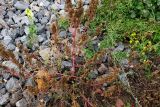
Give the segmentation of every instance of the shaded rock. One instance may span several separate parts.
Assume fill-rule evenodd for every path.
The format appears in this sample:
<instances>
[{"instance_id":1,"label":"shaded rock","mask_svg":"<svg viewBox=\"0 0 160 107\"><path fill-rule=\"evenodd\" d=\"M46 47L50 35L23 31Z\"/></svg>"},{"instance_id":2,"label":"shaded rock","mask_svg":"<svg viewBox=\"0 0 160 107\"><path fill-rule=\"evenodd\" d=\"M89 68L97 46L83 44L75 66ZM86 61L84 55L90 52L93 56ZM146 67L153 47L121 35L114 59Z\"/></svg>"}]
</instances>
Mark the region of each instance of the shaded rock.
<instances>
[{"instance_id":1,"label":"shaded rock","mask_svg":"<svg viewBox=\"0 0 160 107\"><path fill-rule=\"evenodd\" d=\"M29 92L28 90L24 90L23 93L24 98L29 102L30 102L34 100L34 95Z\"/></svg>"},{"instance_id":2,"label":"shaded rock","mask_svg":"<svg viewBox=\"0 0 160 107\"><path fill-rule=\"evenodd\" d=\"M4 88L5 87L5 83L2 83L2 80L0 81L0 89ZM3 78L2 78L3 79Z\"/></svg>"},{"instance_id":3,"label":"shaded rock","mask_svg":"<svg viewBox=\"0 0 160 107\"><path fill-rule=\"evenodd\" d=\"M35 87L36 84L33 78L30 78L26 81L25 86L30 86Z\"/></svg>"},{"instance_id":4,"label":"shaded rock","mask_svg":"<svg viewBox=\"0 0 160 107\"><path fill-rule=\"evenodd\" d=\"M38 38L38 40L40 43L46 40L45 36L43 35L39 35Z\"/></svg>"},{"instance_id":5,"label":"shaded rock","mask_svg":"<svg viewBox=\"0 0 160 107\"><path fill-rule=\"evenodd\" d=\"M48 23L46 24L51 24L54 20L55 22L57 18L55 14L52 14Z\"/></svg>"},{"instance_id":6,"label":"shaded rock","mask_svg":"<svg viewBox=\"0 0 160 107\"><path fill-rule=\"evenodd\" d=\"M8 80L10 81L7 81L6 88L8 91L9 92L14 92L18 90L19 88L20 90L20 82L15 78L13 77Z\"/></svg>"},{"instance_id":7,"label":"shaded rock","mask_svg":"<svg viewBox=\"0 0 160 107\"><path fill-rule=\"evenodd\" d=\"M1 18L0 19L0 25L3 27L8 28L8 26L6 22Z\"/></svg>"},{"instance_id":8,"label":"shaded rock","mask_svg":"<svg viewBox=\"0 0 160 107\"><path fill-rule=\"evenodd\" d=\"M119 42L118 47L116 47L114 51L123 51L124 50L124 46L121 42L120 44Z\"/></svg>"},{"instance_id":9,"label":"shaded rock","mask_svg":"<svg viewBox=\"0 0 160 107\"><path fill-rule=\"evenodd\" d=\"M94 70L89 73L89 78L93 79L97 78L98 75L98 71L96 70Z\"/></svg>"},{"instance_id":10,"label":"shaded rock","mask_svg":"<svg viewBox=\"0 0 160 107\"><path fill-rule=\"evenodd\" d=\"M6 93L6 89L5 88L1 88L3 89L0 89L0 96L4 95Z\"/></svg>"},{"instance_id":11,"label":"shaded rock","mask_svg":"<svg viewBox=\"0 0 160 107\"><path fill-rule=\"evenodd\" d=\"M29 4L25 2L21 1L17 1L14 5L14 7L20 10L24 10L29 7Z\"/></svg>"},{"instance_id":12,"label":"shaded rock","mask_svg":"<svg viewBox=\"0 0 160 107\"><path fill-rule=\"evenodd\" d=\"M0 97L0 105L5 105L8 101L9 103L9 93L7 93L1 96Z\"/></svg>"},{"instance_id":13,"label":"shaded rock","mask_svg":"<svg viewBox=\"0 0 160 107\"><path fill-rule=\"evenodd\" d=\"M44 30L45 26L45 25L40 23L36 23L38 33L43 33L45 29Z\"/></svg>"},{"instance_id":14,"label":"shaded rock","mask_svg":"<svg viewBox=\"0 0 160 107\"><path fill-rule=\"evenodd\" d=\"M44 17L41 19L41 23L44 24L48 23L48 17Z\"/></svg>"},{"instance_id":15,"label":"shaded rock","mask_svg":"<svg viewBox=\"0 0 160 107\"><path fill-rule=\"evenodd\" d=\"M23 98L17 102L16 103L16 107L27 107L27 101Z\"/></svg>"},{"instance_id":16,"label":"shaded rock","mask_svg":"<svg viewBox=\"0 0 160 107\"><path fill-rule=\"evenodd\" d=\"M2 40L4 38L1 34L0 36L0 40Z\"/></svg>"},{"instance_id":17,"label":"shaded rock","mask_svg":"<svg viewBox=\"0 0 160 107\"><path fill-rule=\"evenodd\" d=\"M102 65L98 68L99 73L102 74L108 71L108 69L104 64L100 64Z\"/></svg>"},{"instance_id":18,"label":"shaded rock","mask_svg":"<svg viewBox=\"0 0 160 107\"><path fill-rule=\"evenodd\" d=\"M2 42L4 45L5 46L7 47L9 44L10 43L12 42L12 38L9 36L4 36L4 38Z\"/></svg>"},{"instance_id":19,"label":"shaded rock","mask_svg":"<svg viewBox=\"0 0 160 107\"><path fill-rule=\"evenodd\" d=\"M11 77L10 73L3 73L3 77L6 81L7 80Z\"/></svg>"},{"instance_id":20,"label":"shaded rock","mask_svg":"<svg viewBox=\"0 0 160 107\"><path fill-rule=\"evenodd\" d=\"M16 91L18 92L13 93L10 100L10 102L13 106L18 100L20 100L23 96L21 91Z\"/></svg>"},{"instance_id":21,"label":"shaded rock","mask_svg":"<svg viewBox=\"0 0 160 107\"><path fill-rule=\"evenodd\" d=\"M11 61L3 61L2 65L6 66L11 69L13 69L18 72L20 71L17 65L15 64Z\"/></svg>"},{"instance_id":22,"label":"shaded rock","mask_svg":"<svg viewBox=\"0 0 160 107\"><path fill-rule=\"evenodd\" d=\"M72 63L68 61L62 61L62 68L67 67L72 67Z\"/></svg>"},{"instance_id":23,"label":"shaded rock","mask_svg":"<svg viewBox=\"0 0 160 107\"><path fill-rule=\"evenodd\" d=\"M12 51L17 47L13 44L12 43L8 44L7 48L8 50L12 50Z\"/></svg>"},{"instance_id":24,"label":"shaded rock","mask_svg":"<svg viewBox=\"0 0 160 107\"><path fill-rule=\"evenodd\" d=\"M67 34L67 32L65 31L60 31L59 35L61 38L65 38Z\"/></svg>"}]
</instances>

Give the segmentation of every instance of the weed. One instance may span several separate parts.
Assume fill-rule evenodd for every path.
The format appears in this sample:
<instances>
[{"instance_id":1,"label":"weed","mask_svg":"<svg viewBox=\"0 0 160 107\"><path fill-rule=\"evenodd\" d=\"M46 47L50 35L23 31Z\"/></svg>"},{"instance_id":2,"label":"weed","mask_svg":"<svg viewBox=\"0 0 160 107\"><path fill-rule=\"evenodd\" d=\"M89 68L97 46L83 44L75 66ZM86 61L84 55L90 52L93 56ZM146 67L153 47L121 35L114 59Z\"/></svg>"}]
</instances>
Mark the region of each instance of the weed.
<instances>
[{"instance_id":1,"label":"weed","mask_svg":"<svg viewBox=\"0 0 160 107\"><path fill-rule=\"evenodd\" d=\"M35 24L34 23L34 15L31 10L27 8L25 11L26 14L30 21L29 29L29 33L27 37L28 37L28 46L31 48L32 47L34 43L36 43L38 39L37 36L37 28Z\"/></svg>"}]
</instances>

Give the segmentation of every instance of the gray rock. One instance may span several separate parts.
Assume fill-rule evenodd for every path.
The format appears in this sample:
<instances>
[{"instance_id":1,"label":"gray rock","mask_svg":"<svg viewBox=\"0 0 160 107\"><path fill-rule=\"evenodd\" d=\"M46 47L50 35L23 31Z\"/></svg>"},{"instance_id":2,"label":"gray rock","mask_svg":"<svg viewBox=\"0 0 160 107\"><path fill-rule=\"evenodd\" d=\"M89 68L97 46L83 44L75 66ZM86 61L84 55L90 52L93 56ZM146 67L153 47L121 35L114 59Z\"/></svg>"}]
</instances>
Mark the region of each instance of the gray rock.
<instances>
[{"instance_id":1,"label":"gray rock","mask_svg":"<svg viewBox=\"0 0 160 107\"><path fill-rule=\"evenodd\" d=\"M50 3L49 1L45 0L38 0L38 4L39 6L43 6L48 7Z\"/></svg>"},{"instance_id":2,"label":"gray rock","mask_svg":"<svg viewBox=\"0 0 160 107\"><path fill-rule=\"evenodd\" d=\"M0 25L3 27L8 28L8 26L6 22L1 18L0 19Z\"/></svg>"},{"instance_id":3,"label":"gray rock","mask_svg":"<svg viewBox=\"0 0 160 107\"><path fill-rule=\"evenodd\" d=\"M14 22L18 24L19 22L20 24L21 17L16 15L15 13L13 16L14 17L12 17Z\"/></svg>"},{"instance_id":4,"label":"gray rock","mask_svg":"<svg viewBox=\"0 0 160 107\"><path fill-rule=\"evenodd\" d=\"M7 46L10 44L8 43L12 43L12 38L9 36L4 36L4 38L2 42L3 42L4 46L8 47Z\"/></svg>"},{"instance_id":5,"label":"gray rock","mask_svg":"<svg viewBox=\"0 0 160 107\"><path fill-rule=\"evenodd\" d=\"M89 4L91 0L83 0L83 4L86 5L88 5Z\"/></svg>"},{"instance_id":6,"label":"gray rock","mask_svg":"<svg viewBox=\"0 0 160 107\"><path fill-rule=\"evenodd\" d=\"M65 31L60 31L59 35L61 38L65 38L67 36L67 32Z\"/></svg>"},{"instance_id":7,"label":"gray rock","mask_svg":"<svg viewBox=\"0 0 160 107\"><path fill-rule=\"evenodd\" d=\"M21 37L20 36L20 41L25 44L27 43L27 36L25 35Z\"/></svg>"},{"instance_id":8,"label":"gray rock","mask_svg":"<svg viewBox=\"0 0 160 107\"><path fill-rule=\"evenodd\" d=\"M6 66L11 69L13 69L18 72L20 71L17 65L15 64L11 61L4 61L3 60L2 65Z\"/></svg>"},{"instance_id":9,"label":"gray rock","mask_svg":"<svg viewBox=\"0 0 160 107\"><path fill-rule=\"evenodd\" d=\"M11 77L10 73L3 73L3 77L6 81L7 80Z\"/></svg>"},{"instance_id":10,"label":"gray rock","mask_svg":"<svg viewBox=\"0 0 160 107\"><path fill-rule=\"evenodd\" d=\"M120 44L119 42L118 47L116 47L114 51L123 51L124 50L124 46L121 42Z\"/></svg>"},{"instance_id":11,"label":"gray rock","mask_svg":"<svg viewBox=\"0 0 160 107\"><path fill-rule=\"evenodd\" d=\"M16 107L27 107L27 101L23 98L17 102L16 103Z\"/></svg>"},{"instance_id":12,"label":"gray rock","mask_svg":"<svg viewBox=\"0 0 160 107\"><path fill-rule=\"evenodd\" d=\"M98 75L98 71L96 70L94 70L89 73L89 78L93 79L97 78Z\"/></svg>"},{"instance_id":13,"label":"gray rock","mask_svg":"<svg viewBox=\"0 0 160 107\"><path fill-rule=\"evenodd\" d=\"M5 4L5 1L4 0L0 0L0 4L3 5Z\"/></svg>"},{"instance_id":14,"label":"gray rock","mask_svg":"<svg viewBox=\"0 0 160 107\"><path fill-rule=\"evenodd\" d=\"M5 105L8 101L9 103L9 93L7 93L1 96L0 97L0 105Z\"/></svg>"},{"instance_id":15,"label":"gray rock","mask_svg":"<svg viewBox=\"0 0 160 107\"><path fill-rule=\"evenodd\" d=\"M6 21L8 25L14 25L14 22L12 18L10 18Z\"/></svg>"},{"instance_id":16,"label":"gray rock","mask_svg":"<svg viewBox=\"0 0 160 107\"><path fill-rule=\"evenodd\" d=\"M48 23L50 25L52 22L57 20L57 18L55 14L52 14L50 19Z\"/></svg>"},{"instance_id":17,"label":"gray rock","mask_svg":"<svg viewBox=\"0 0 160 107\"><path fill-rule=\"evenodd\" d=\"M62 68L67 67L72 67L72 63L68 61L62 61Z\"/></svg>"},{"instance_id":18,"label":"gray rock","mask_svg":"<svg viewBox=\"0 0 160 107\"><path fill-rule=\"evenodd\" d=\"M41 23L44 24L48 23L48 17L44 17L41 19Z\"/></svg>"},{"instance_id":19,"label":"gray rock","mask_svg":"<svg viewBox=\"0 0 160 107\"><path fill-rule=\"evenodd\" d=\"M20 100L23 96L21 91L16 91L18 92L13 93L10 100L10 102L13 106L18 100Z\"/></svg>"},{"instance_id":20,"label":"gray rock","mask_svg":"<svg viewBox=\"0 0 160 107\"><path fill-rule=\"evenodd\" d=\"M30 86L35 87L36 84L33 78L29 78L26 82L25 86Z\"/></svg>"},{"instance_id":21,"label":"gray rock","mask_svg":"<svg viewBox=\"0 0 160 107\"><path fill-rule=\"evenodd\" d=\"M7 81L6 88L8 92L14 92L18 90L19 88L20 90L20 82L15 78L13 77L8 80L10 81Z\"/></svg>"},{"instance_id":22,"label":"gray rock","mask_svg":"<svg viewBox=\"0 0 160 107\"><path fill-rule=\"evenodd\" d=\"M40 9L40 7L36 5L38 4L38 3L34 1L34 3L33 1L30 5L32 11L37 11L37 13Z\"/></svg>"},{"instance_id":23,"label":"gray rock","mask_svg":"<svg viewBox=\"0 0 160 107\"><path fill-rule=\"evenodd\" d=\"M13 50L11 51L15 50L16 46L13 44L11 43L7 45L7 49L9 50Z\"/></svg>"},{"instance_id":24,"label":"gray rock","mask_svg":"<svg viewBox=\"0 0 160 107\"><path fill-rule=\"evenodd\" d=\"M9 103L4 107L12 107L10 103Z\"/></svg>"},{"instance_id":25,"label":"gray rock","mask_svg":"<svg viewBox=\"0 0 160 107\"><path fill-rule=\"evenodd\" d=\"M5 87L5 83L0 83L0 89L1 89Z\"/></svg>"},{"instance_id":26,"label":"gray rock","mask_svg":"<svg viewBox=\"0 0 160 107\"><path fill-rule=\"evenodd\" d=\"M25 2L21 1L17 1L14 5L14 7L20 10L24 10L29 7L29 4Z\"/></svg>"},{"instance_id":27,"label":"gray rock","mask_svg":"<svg viewBox=\"0 0 160 107\"><path fill-rule=\"evenodd\" d=\"M45 26L46 25L39 23L36 24L38 33L43 33L45 29L44 30Z\"/></svg>"},{"instance_id":28,"label":"gray rock","mask_svg":"<svg viewBox=\"0 0 160 107\"><path fill-rule=\"evenodd\" d=\"M38 38L38 40L40 43L46 40L47 39L43 36L45 35L39 35Z\"/></svg>"},{"instance_id":29,"label":"gray rock","mask_svg":"<svg viewBox=\"0 0 160 107\"><path fill-rule=\"evenodd\" d=\"M0 89L0 96L4 95L6 93L6 89L5 88L1 88L3 89Z\"/></svg>"},{"instance_id":30,"label":"gray rock","mask_svg":"<svg viewBox=\"0 0 160 107\"><path fill-rule=\"evenodd\" d=\"M4 37L4 35L3 37L0 33L0 39L1 41Z\"/></svg>"},{"instance_id":31,"label":"gray rock","mask_svg":"<svg viewBox=\"0 0 160 107\"><path fill-rule=\"evenodd\" d=\"M14 13L13 11L8 11L7 14L8 17L11 18L13 17Z\"/></svg>"},{"instance_id":32,"label":"gray rock","mask_svg":"<svg viewBox=\"0 0 160 107\"><path fill-rule=\"evenodd\" d=\"M23 16L22 18L21 16L21 24L23 25L24 24L29 25L30 23L29 18L27 16Z\"/></svg>"}]
</instances>

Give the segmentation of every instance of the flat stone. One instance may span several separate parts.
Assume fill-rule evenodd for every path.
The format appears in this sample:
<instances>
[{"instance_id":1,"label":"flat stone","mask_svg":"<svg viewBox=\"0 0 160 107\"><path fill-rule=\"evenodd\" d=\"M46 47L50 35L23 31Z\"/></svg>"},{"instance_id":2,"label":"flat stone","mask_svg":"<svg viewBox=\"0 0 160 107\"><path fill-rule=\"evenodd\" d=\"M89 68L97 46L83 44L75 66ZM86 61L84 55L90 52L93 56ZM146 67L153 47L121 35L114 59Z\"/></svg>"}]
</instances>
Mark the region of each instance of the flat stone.
<instances>
[{"instance_id":1,"label":"flat stone","mask_svg":"<svg viewBox=\"0 0 160 107\"><path fill-rule=\"evenodd\" d=\"M12 93L13 92L18 91L16 90L20 89L20 82L15 78L13 77L8 80L10 81L7 81L6 87L7 91Z\"/></svg>"},{"instance_id":2,"label":"flat stone","mask_svg":"<svg viewBox=\"0 0 160 107\"><path fill-rule=\"evenodd\" d=\"M0 97L0 105L5 105L8 101L9 103L9 93L7 93L1 96Z\"/></svg>"},{"instance_id":3,"label":"flat stone","mask_svg":"<svg viewBox=\"0 0 160 107\"><path fill-rule=\"evenodd\" d=\"M21 16L21 24L23 25L24 24L29 25L30 23L29 18L27 16L23 16L22 18Z\"/></svg>"},{"instance_id":4,"label":"flat stone","mask_svg":"<svg viewBox=\"0 0 160 107\"><path fill-rule=\"evenodd\" d=\"M20 10L24 10L29 7L29 4L25 2L21 1L17 1L14 5L14 7Z\"/></svg>"},{"instance_id":5,"label":"flat stone","mask_svg":"<svg viewBox=\"0 0 160 107\"><path fill-rule=\"evenodd\" d=\"M16 103L16 107L27 107L27 101L23 98L17 102Z\"/></svg>"}]
</instances>

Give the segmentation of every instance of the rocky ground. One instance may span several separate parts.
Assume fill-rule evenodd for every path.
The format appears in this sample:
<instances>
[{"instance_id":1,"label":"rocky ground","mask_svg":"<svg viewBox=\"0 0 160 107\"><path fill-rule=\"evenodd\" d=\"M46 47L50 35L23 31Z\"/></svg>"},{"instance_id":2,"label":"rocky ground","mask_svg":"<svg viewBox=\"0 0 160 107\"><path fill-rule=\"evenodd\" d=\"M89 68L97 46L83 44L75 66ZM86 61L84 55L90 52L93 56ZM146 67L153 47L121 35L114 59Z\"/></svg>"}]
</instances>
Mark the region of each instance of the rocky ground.
<instances>
[{"instance_id":1,"label":"rocky ground","mask_svg":"<svg viewBox=\"0 0 160 107\"><path fill-rule=\"evenodd\" d=\"M30 8L34 14L35 19L35 23L37 27L38 43L34 44L34 45L31 50L35 50L43 46L47 47L50 37L50 33L49 26L51 22L57 19L57 13L58 11L58 14L65 15L65 11L64 10L65 4L63 0L60 2L61 1L47 0L19 0L21 1L15 0L0 0L0 42L4 45L6 49L11 50L16 56L17 52L17 49L16 44L20 42L24 44L25 46L27 42L28 26L31 23L25 13L25 8ZM0 69L0 106L9 107L13 106L20 107L28 107L28 103L30 107L32 106L35 107L36 101L37 101L36 96L31 95L28 91L22 89L24 88L21 88L28 85L30 86L34 86L35 84L32 79L33 78L26 79L28 80L22 81L21 79L14 77L9 73L5 72ZM0 63L4 63L3 64L12 68L16 69L16 66L10 61L4 61L0 60ZM62 37L66 36L67 31L62 31L58 34ZM84 0L84 8L86 8L89 3L89 1L88 0ZM70 66L71 64L70 62L64 61L63 64L65 66ZM47 103L51 97L47 96L44 98L44 102ZM72 0L72 4L76 4L76 1Z\"/></svg>"}]
</instances>

